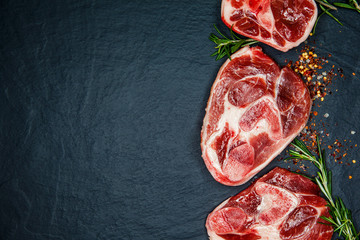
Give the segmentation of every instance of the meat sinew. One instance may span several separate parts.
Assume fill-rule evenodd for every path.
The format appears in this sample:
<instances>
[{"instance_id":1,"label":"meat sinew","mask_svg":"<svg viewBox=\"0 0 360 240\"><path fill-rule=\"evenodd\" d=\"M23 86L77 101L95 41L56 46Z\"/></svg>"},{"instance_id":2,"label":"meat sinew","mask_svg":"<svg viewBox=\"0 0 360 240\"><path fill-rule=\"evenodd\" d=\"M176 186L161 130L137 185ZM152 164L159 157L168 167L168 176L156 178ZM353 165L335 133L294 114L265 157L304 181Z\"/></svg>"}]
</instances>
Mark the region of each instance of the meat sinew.
<instances>
[{"instance_id":1,"label":"meat sinew","mask_svg":"<svg viewBox=\"0 0 360 240\"><path fill-rule=\"evenodd\" d=\"M219 182L226 185L239 185L244 183L261 170L287 146L304 127L308 119L311 107L311 101L309 92L301 78L289 68L280 69L274 61L262 52L261 47L245 47L231 56L231 61L227 60L221 68L212 87L206 110L201 133L201 142L202 156L207 167L214 178Z\"/></svg>"},{"instance_id":2,"label":"meat sinew","mask_svg":"<svg viewBox=\"0 0 360 240\"><path fill-rule=\"evenodd\" d=\"M276 168L259 179L255 182L247 189L235 196L231 197L219 205L208 217L206 223L206 227L211 240L255 240L259 239L278 240L330 240L334 231L331 226L319 223L327 223L319 217L322 216L330 217L327 206L327 202L319 196L319 187L307 178L281 168Z\"/></svg>"},{"instance_id":3,"label":"meat sinew","mask_svg":"<svg viewBox=\"0 0 360 240\"><path fill-rule=\"evenodd\" d=\"M223 22L229 27L239 34L255 39L271 46L281 51L285 52L292 48L297 46L308 38L317 17L317 8L314 0L223 0L221 13Z\"/></svg>"}]
</instances>

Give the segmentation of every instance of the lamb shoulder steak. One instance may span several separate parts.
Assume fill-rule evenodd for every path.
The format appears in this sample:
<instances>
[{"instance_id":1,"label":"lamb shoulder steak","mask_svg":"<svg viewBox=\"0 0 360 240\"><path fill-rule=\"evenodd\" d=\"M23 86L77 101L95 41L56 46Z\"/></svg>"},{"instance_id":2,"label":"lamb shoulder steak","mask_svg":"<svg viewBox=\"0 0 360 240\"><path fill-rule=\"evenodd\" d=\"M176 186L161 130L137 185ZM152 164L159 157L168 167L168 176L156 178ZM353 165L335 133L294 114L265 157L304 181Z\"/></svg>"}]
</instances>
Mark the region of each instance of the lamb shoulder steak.
<instances>
[{"instance_id":1,"label":"lamb shoulder steak","mask_svg":"<svg viewBox=\"0 0 360 240\"><path fill-rule=\"evenodd\" d=\"M330 217L327 206L327 202L319 196L319 187L308 178L278 167L274 169L256 181L247 189L235 196L231 197L219 205L213 212L209 214L206 222L206 226L210 240L255 240L259 239L278 240L330 240L334 231L331 226L319 223L327 223L319 217L322 216Z\"/></svg>"},{"instance_id":2,"label":"lamb shoulder steak","mask_svg":"<svg viewBox=\"0 0 360 240\"><path fill-rule=\"evenodd\" d=\"M304 41L309 35L317 18L317 7L314 0L222 0L221 16L223 21L229 28L231 27L236 32L242 35L255 39L271 46L281 51L285 52L292 48L297 46Z\"/></svg>"},{"instance_id":3,"label":"lamb shoulder steak","mask_svg":"<svg viewBox=\"0 0 360 240\"><path fill-rule=\"evenodd\" d=\"M286 147L299 133L307 123L312 103L308 89L300 77L290 69L286 67L281 69L272 59L263 53L260 47L245 47L231 56L231 61L227 60L220 69L211 90L201 132L201 142L202 156L207 167L214 178L220 183L231 186L243 184L262 169Z\"/></svg>"}]
</instances>

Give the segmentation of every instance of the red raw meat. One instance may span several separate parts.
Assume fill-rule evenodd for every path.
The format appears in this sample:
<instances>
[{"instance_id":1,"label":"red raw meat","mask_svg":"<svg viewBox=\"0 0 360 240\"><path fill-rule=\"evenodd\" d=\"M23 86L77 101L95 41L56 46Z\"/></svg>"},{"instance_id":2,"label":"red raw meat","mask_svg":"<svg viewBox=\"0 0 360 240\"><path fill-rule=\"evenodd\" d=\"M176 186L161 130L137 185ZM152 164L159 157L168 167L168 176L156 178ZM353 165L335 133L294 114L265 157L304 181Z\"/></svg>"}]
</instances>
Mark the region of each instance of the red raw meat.
<instances>
[{"instance_id":1,"label":"red raw meat","mask_svg":"<svg viewBox=\"0 0 360 240\"><path fill-rule=\"evenodd\" d=\"M300 77L288 68L280 69L276 63L261 51L260 47L246 47L231 56L231 61L227 60L221 68L213 85L207 107L202 129L201 140L202 156L207 167L216 180L226 185L241 185L262 169L286 147L304 127L309 116L311 105L310 94Z\"/></svg>"},{"instance_id":2,"label":"red raw meat","mask_svg":"<svg viewBox=\"0 0 360 240\"><path fill-rule=\"evenodd\" d=\"M219 205L208 217L206 223L206 227L211 240L253 240L257 239L280 240L330 240L333 233L332 227L318 222L326 223L320 216L330 217L327 206L327 202L319 196L320 191L317 185L305 177L278 167L256 181L247 189L235 196L231 197Z\"/></svg>"},{"instance_id":3,"label":"red raw meat","mask_svg":"<svg viewBox=\"0 0 360 240\"><path fill-rule=\"evenodd\" d=\"M221 12L223 22L230 28L231 27L236 32L242 35L255 39L271 46L281 51L285 52L292 48L297 46L304 41L309 36L317 17L317 7L314 0L223 0Z\"/></svg>"}]
</instances>

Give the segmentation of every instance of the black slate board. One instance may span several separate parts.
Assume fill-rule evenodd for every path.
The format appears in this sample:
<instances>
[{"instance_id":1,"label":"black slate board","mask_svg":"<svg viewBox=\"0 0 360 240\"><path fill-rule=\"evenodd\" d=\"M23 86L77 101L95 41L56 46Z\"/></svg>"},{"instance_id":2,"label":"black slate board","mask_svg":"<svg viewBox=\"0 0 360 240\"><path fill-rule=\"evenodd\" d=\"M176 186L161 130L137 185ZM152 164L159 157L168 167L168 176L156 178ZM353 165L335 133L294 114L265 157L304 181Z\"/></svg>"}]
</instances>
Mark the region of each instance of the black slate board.
<instances>
[{"instance_id":1,"label":"black slate board","mask_svg":"<svg viewBox=\"0 0 360 240\"><path fill-rule=\"evenodd\" d=\"M222 201L247 187L250 183L237 187L226 187L213 180L202 161L200 147L200 132L211 85L223 61L216 61L208 55L214 51L214 46L208 39L210 32L214 32L213 23L225 30L220 18L220 1L81 1L5 1L0 2L0 108L0 239L57 239L132 239L136 240L149 239L208 239L204 225L207 214ZM337 139L347 139L360 144L360 131L358 121L360 117L360 54L360 14L348 10L342 10L334 14L343 22L343 27L325 15L319 22L316 34L308 41L315 41L318 55L332 54L328 64L342 68L345 76L331 84L334 91L321 105L318 117L329 112L329 118L323 119L331 136L323 141L330 144ZM347 206L352 209L356 225L360 230L359 152L354 148L349 150L344 162L358 161L354 165L337 164L330 157L329 166L334 172L334 194L343 198ZM260 43L265 52L283 66L285 59L296 60L302 45L284 54ZM275 160L256 176L258 177L276 166L289 167L295 171L299 166ZM307 174L315 174L314 168L309 168ZM352 136L349 131L357 131Z\"/></svg>"}]
</instances>

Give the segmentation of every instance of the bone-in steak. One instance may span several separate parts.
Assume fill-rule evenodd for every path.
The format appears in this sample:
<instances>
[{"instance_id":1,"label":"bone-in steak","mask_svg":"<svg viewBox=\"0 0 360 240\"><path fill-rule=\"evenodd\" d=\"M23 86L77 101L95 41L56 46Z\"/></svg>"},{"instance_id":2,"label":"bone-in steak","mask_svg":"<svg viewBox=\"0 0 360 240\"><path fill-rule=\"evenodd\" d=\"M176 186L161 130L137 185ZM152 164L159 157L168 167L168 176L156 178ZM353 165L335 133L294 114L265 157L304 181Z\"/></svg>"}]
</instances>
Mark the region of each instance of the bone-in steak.
<instances>
[{"instance_id":1,"label":"bone-in steak","mask_svg":"<svg viewBox=\"0 0 360 240\"><path fill-rule=\"evenodd\" d=\"M208 217L206 223L206 227L211 240L254 240L258 239L279 240L330 240L333 233L332 227L318 222L327 223L319 217L322 216L330 217L327 206L327 202L319 196L319 190L318 186L305 177L291 172L281 168L276 168L259 179L247 189L235 196L231 197L219 205Z\"/></svg>"},{"instance_id":2,"label":"bone-in steak","mask_svg":"<svg viewBox=\"0 0 360 240\"><path fill-rule=\"evenodd\" d=\"M311 31L317 17L317 8L314 0L223 0L221 13L223 22L230 27L236 32L242 35L258 40L284 52L292 48L297 46L307 38Z\"/></svg>"},{"instance_id":3,"label":"bone-in steak","mask_svg":"<svg viewBox=\"0 0 360 240\"><path fill-rule=\"evenodd\" d=\"M221 68L212 87L202 128L201 139L202 156L207 167L215 179L221 183L228 185L240 185L248 180L263 168L287 146L304 127L309 116L311 105L310 93L300 77L287 67L280 69L274 61L262 52L261 47L246 47L231 56L231 61L227 60Z\"/></svg>"}]
</instances>

